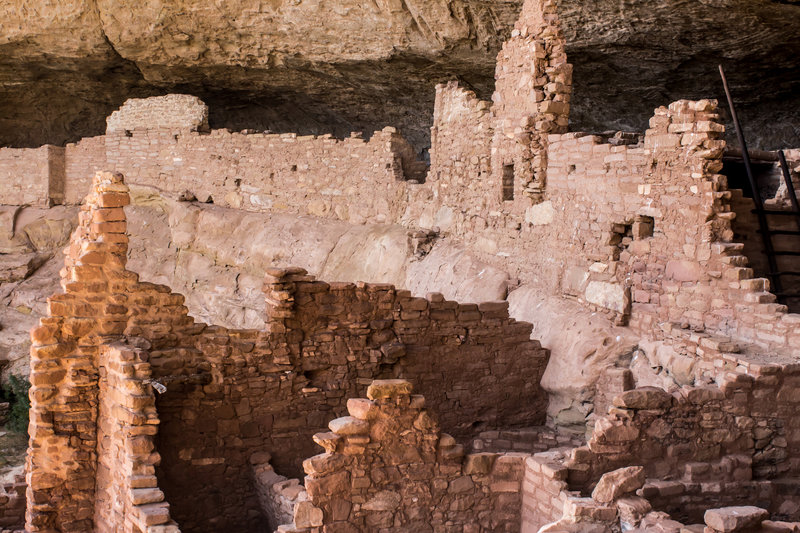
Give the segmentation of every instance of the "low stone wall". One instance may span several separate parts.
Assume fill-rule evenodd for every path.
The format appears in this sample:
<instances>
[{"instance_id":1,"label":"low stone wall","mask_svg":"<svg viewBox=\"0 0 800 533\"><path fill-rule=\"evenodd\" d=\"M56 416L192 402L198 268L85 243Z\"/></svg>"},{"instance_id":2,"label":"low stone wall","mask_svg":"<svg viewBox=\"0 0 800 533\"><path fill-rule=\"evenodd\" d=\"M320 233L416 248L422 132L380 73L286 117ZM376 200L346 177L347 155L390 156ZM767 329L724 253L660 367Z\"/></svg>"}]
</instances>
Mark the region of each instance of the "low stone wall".
<instances>
[{"instance_id":1,"label":"low stone wall","mask_svg":"<svg viewBox=\"0 0 800 533\"><path fill-rule=\"evenodd\" d=\"M0 532L4 533L11 532L22 531L25 523L26 497L26 492L27 486L24 473L20 473L15 475L12 482L6 483L0 486Z\"/></svg>"},{"instance_id":2,"label":"low stone wall","mask_svg":"<svg viewBox=\"0 0 800 533\"><path fill-rule=\"evenodd\" d=\"M308 500L307 492L298 479L290 479L276 473L269 463L269 453L255 453L250 459L253 469L254 486L262 512L270 531L276 530L279 526L293 523L295 510L299 503Z\"/></svg>"}]
</instances>

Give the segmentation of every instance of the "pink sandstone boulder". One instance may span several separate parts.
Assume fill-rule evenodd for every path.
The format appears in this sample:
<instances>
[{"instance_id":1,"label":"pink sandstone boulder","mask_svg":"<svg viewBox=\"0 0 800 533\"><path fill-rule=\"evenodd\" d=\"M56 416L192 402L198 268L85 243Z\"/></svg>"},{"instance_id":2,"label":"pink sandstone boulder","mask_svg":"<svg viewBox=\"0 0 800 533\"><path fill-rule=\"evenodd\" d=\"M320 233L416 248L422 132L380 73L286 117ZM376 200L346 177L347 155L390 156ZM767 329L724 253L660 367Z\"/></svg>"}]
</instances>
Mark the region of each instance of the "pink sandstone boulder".
<instances>
[{"instance_id":1,"label":"pink sandstone boulder","mask_svg":"<svg viewBox=\"0 0 800 533\"><path fill-rule=\"evenodd\" d=\"M643 486L645 482L645 474L643 466L634 466L630 467L622 468L604 474L599 481L592 494L592 498L598 502L609 503L627 494L632 493Z\"/></svg>"},{"instance_id":2,"label":"pink sandstone boulder","mask_svg":"<svg viewBox=\"0 0 800 533\"><path fill-rule=\"evenodd\" d=\"M617 407L642 410L657 409L665 409L669 407L673 400L673 396L662 389L655 387L641 387L636 389L624 392L613 399L613 405Z\"/></svg>"},{"instance_id":3,"label":"pink sandstone boulder","mask_svg":"<svg viewBox=\"0 0 800 533\"><path fill-rule=\"evenodd\" d=\"M391 398L404 395L407 396L411 394L413 388L411 383L406 380L398 379L388 379L386 380L374 380L367 390L367 396L370 400L374 400L386 398Z\"/></svg>"},{"instance_id":4,"label":"pink sandstone boulder","mask_svg":"<svg viewBox=\"0 0 800 533\"><path fill-rule=\"evenodd\" d=\"M705 512L704 518L705 524L715 531L727 533L740 531L757 526L769 516L769 513L764 509L752 506L740 506L738 507L730 507L715 509L710 509Z\"/></svg>"}]
</instances>

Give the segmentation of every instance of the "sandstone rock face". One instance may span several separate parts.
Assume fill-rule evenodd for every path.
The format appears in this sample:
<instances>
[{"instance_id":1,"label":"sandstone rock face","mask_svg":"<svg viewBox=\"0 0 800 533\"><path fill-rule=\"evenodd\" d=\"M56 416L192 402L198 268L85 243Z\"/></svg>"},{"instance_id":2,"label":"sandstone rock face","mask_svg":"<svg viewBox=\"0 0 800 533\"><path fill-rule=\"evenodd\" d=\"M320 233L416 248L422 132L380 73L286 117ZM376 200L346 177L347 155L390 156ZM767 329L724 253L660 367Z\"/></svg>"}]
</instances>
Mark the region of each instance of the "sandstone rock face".
<instances>
[{"instance_id":1,"label":"sandstone rock face","mask_svg":"<svg viewBox=\"0 0 800 533\"><path fill-rule=\"evenodd\" d=\"M619 364L624 367L637 343L625 329L615 326L603 316L587 311L578 304L564 299L543 296L539 291L529 286L522 286L508 295L510 314L519 320L530 322L534 325L532 336L540 340L544 346L551 350L551 359L542 380L542 386L550 395L548 414L560 425L582 427L586 417L594 408L594 391L604 369Z\"/></svg>"},{"instance_id":2,"label":"sandstone rock face","mask_svg":"<svg viewBox=\"0 0 800 533\"><path fill-rule=\"evenodd\" d=\"M427 146L435 82L459 78L486 99L492 92L495 55L514 24L523 3L519 0L408 0L404 2L241 0L226 2L79 0L56 2L11 0L0 6L0 118L0 144L35 146L46 142L59 144L104 131L104 118L127 98L167 93L176 89L202 97L210 106L212 127L259 128L287 131L347 134L352 129L371 131L388 124L399 126L419 149ZM800 146L797 122L800 44L794 31L800 8L794 1L720 0L713 2L631 2L562 0L559 10L568 43L567 53L575 67L572 129L642 129L653 108L676 98L722 95L715 69L719 61L726 64L753 146Z\"/></svg>"}]
</instances>

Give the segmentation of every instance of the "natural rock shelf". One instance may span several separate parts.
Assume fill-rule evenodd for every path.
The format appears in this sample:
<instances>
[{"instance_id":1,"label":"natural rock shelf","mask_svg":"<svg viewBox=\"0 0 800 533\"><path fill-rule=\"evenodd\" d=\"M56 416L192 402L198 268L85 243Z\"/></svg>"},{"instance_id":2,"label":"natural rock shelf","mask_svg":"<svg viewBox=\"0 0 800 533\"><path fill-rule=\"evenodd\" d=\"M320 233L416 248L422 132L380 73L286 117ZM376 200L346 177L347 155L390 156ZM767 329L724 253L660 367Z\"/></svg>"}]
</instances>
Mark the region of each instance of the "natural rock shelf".
<instances>
[{"instance_id":1,"label":"natural rock shelf","mask_svg":"<svg viewBox=\"0 0 800 533\"><path fill-rule=\"evenodd\" d=\"M188 1L120 3L114 0L73 0L61 2L9 0L0 7L0 145L32 147L47 143L59 145L104 132L104 118L129 98L180 92L198 95L211 106L211 127L344 135L357 130L368 132L396 125L419 151L430 147L434 84L455 79L485 99L493 91L495 57L520 13L521 0L407 0L403 2L339 0L328 2L286 0ZM661 1L565 0L558 6L575 75L572 127L576 131L642 130L655 106L681 98L721 97L722 92L716 68L720 62L728 70L753 147L768 149L800 145L796 111L800 106L800 44L795 30L800 19L800 4L790 0Z\"/></svg>"}]
</instances>

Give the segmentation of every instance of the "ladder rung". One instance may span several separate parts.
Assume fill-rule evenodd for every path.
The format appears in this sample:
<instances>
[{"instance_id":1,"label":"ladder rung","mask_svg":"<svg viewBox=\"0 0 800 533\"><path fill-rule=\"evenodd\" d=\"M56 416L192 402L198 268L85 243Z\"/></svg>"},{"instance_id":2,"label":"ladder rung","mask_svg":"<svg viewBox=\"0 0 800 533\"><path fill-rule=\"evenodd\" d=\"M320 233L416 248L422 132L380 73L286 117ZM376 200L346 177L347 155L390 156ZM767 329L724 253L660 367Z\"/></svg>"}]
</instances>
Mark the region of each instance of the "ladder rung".
<instances>
[{"instance_id":1,"label":"ladder rung","mask_svg":"<svg viewBox=\"0 0 800 533\"><path fill-rule=\"evenodd\" d=\"M768 274L771 276L800 276L800 271L780 271L776 272L772 272Z\"/></svg>"},{"instance_id":2,"label":"ladder rung","mask_svg":"<svg viewBox=\"0 0 800 533\"><path fill-rule=\"evenodd\" d=\"M800 256L800 251L774 251L773 250L772 255L793 256Z\"/></svg>"},{"instance_id":3,"label":"ladder rung","mask_svg":"<svg viewBox=\"0 0 800 533\"><path fill-rule=\"evenodd\" d=\"M760 211L762 213L768 215L796 216L800 217L800 212L793 211L777 210L764 209ZM753 209L750 213L758 214L759 210Z\"/></svg>"},{"instance_id":4,"label":"ladder rung","mask_svg":"<svg viewBox=\"0 0 800 533\"><path fill-rule=\"evenodd\" d=\"M775 296L779 298L791 298L800 297L800 292L790 291L784 291L779 293L775 293Z\"/></svg>"},{"instance_id":5,"label":"ladder rung","mask_svg":"<svg viewBox=\"0 0 800 533\"><path fill-rule=\"evenodd\" d=\"M776 235L800 235L800 230L767 230L766 232L769 234ZM762 233L762 230L758 229L760 230L756 230L757 233Z\"/></svg>"}]
</instances>

